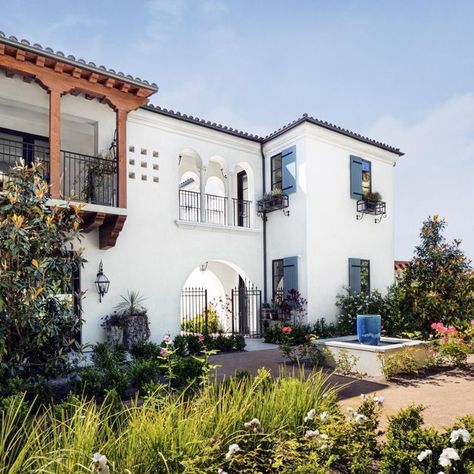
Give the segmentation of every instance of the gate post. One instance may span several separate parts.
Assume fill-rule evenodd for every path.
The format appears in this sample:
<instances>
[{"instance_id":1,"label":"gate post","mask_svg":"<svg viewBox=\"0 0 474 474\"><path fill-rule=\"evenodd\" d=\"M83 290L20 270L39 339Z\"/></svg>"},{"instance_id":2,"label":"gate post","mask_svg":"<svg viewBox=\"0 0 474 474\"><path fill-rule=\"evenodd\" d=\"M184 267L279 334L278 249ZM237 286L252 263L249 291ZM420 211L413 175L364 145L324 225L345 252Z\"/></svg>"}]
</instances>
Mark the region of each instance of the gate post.
<instances>
[{"instance_id":1,"label":"gate post","mask_svg":"<svg viewBox=\"0 0 474 474\"><path fill-rule=\"evenodd\" d=\"M209 334L208 323L208 305L207 300L208 302L207 295L207 288L206 288L204 293L205 307L204 311L205 313L205 326L204 324L205 331L205 335L207 335Z\"/></svg>"},{"instance_id":2,"label":"gate post","mask_svg":"<svg viewBox=\"0 0 474 474\"><path fill-rule=\"evenodd\" d=\"M232 296L231 300L232 302L232 334L234 337L235 333L234 320L235 316L234 307L234 290L233 288L231 292Z\"/></svg>"}]
</instances>

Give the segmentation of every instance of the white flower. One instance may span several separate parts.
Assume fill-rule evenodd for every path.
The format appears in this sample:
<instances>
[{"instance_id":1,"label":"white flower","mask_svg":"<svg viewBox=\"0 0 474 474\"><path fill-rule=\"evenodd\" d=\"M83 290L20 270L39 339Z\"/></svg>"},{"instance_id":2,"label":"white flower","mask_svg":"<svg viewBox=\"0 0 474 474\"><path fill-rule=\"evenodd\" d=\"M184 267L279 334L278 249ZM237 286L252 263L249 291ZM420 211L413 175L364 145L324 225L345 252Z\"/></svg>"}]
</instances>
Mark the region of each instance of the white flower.
<instances>
[{"instance_id":1,"label":"white flower","mask_svg":"<svg viewBox=\"0 0 474 474\"><path fill-rule=\"evenodd\" d=\"M231 444L229 447L225 457L226 459L230 459L233 455L239 451L241 451L241 449L238 444Z\"/></svg>"},{"instance_id":2,"label":"white flower","mask_svg":"<svg viewBox=\"0 0 474 474\"><path fill-rule=\"evenodd\" d=\"M307 430L304 436L308 438L312 438L317 436L319 435L319 431L317 430Z\"/></svg>"},{"instance_id":3,"label":"white flower","mask_svg":"<svg viewBox=\"0 0 474 474\"><path fill-rule=\"evenodd\" d=\"M451 465L451 461L457 461L460 459L458 453L455 449L451 448L445 448L442 452L439 458L439 464L444 467L447 467Z\"/></svg>"},{"instance_id":4,"label":"white flower","mask_svg":"<svg viewBox=\"0 0 474 474\"><path fill-rule=\"evenodd\" d=\"M357 414L355 417L355 422L358 423L359 423L367 419L367 417L365 415L361 414Z\"/></svg>"},{"instance_id":5,"label":"white flower","mask_svg":"<svg viewBox=\"0 0 474 474\"><path fill-rule=\"evenodd\" d=\"M373 398L374 402L375 402L380 405L382 405L384 402L384 397L382 396L374 396Z\"/></svg>"},{"instance_id":6,"label":"white flower","mask_svg":"<svg viewBox=\"0 0 474 474\"><path fill-rule=\"evenodd\" d=\"M323 444L319 447L324 450L325 449L327 449L328 445L327 444Z\"/></svg>"},{"instance_id":7,"label":"white flower","mask_svg":"<svg viewBox=\"0 0 474 474\"><path fill-rule=\"evenodd\" d=\"M324 422L325 421L329 418L329 415L327 411L325 411L320 414L320 420Z\"/></svg>"},{"instance_id":8,"label":"white flower","mask_svg":"<svg viewBox=\"0 0 474 474\"><path fill-rule=\"evenodd\" d=\"M103 455L97 452L93 454L92 460L94 463L98 473L101 474L109 474L109 468L107 465L108 461L105 455Z\"/></svg>"},{"instance_id":9,"label":"white flower","mask_svg":"<svg viewBox=\"0 0 474 474\"><path fill-rule=\"evenodd\" d=\"M218 474L229 474L221 468L218 469Z\"/></svg>"},{"instance_id":10,"label":"white flower","mask_svg":"<svg viewBox=\"0 0 474 474\"><path fill-rule=\"evenodd\" d=\"M363 400L365 400L366 396L365 394L360 394L360 398Z\"/></svg>"},{"instance_id":11,"label":"white flower","mask_svg":"<svg viewBox=\"0 0 474 474\"><path fill-rule=\"evenodd\" d=\"M172 342L171 336L168 334L163 337L163 342L165 342L167 344L171 344Z\"/></svg>"},{"instance_id":12,"label":"white flower","mask_svg":"<svg viewBox=\"0 0 474 474\"><path fill-rule=\"evenodd\" d=\"M355 410L351 407L347 407L346 411L350 413L353 413L354 411Z\"/></svg>"},{"instance_id":13,"label":"white flower","mask_svg":"<svg viewBox=\"0 0 474 474\"><path fill-rule=\"evenodd\" d=\"M256 418L255 418L248 422L246 422L244 423L244 427L247 429L256 433L262 431L260 421Z\"/></svg>"},{"instance_id":14,"label":"white flower","mask_svg":"<svg viewBox=\"0 0 474 474\"><path fill-rule=\"evenodd\" d=\"M306 417L304 418L304 422L306 422L314 419L316 411L314 410L316 409L310 409L312 410L308 411Z\"/></svg>"},{"instance_id":15,"label":"white flower","mask_svg":"<svg viewBox=\"0 0 474 474\"><path fill-rule=\"evenodd\" d=\"M428 457L432 455L432 451L429 449L428 449L421 451L421 452L417 457L418 461L421 462Z\"/></svg>"},{"instance_id":16,"label":"white flower","mask_svg":"<svg viewBox=\"0 0 474 474\"><path fill-rule=\"evenodd\" d=\"M464 443L468 443L471 437L470 433L465 429L463 429L453 430L450 436L450 442L453 444L457 442L460 438L462 439Z\"/></svg>"},{"instance_id":17,"label":"white flower","mask_svg":"<svg viewBox=\"0 0 474 474\"><path fill-rule=\"evenodd\" d=\"M320 434L320 438L326 440L328 439L328 435L326 434Z\"/></svg>"}]
</instances>

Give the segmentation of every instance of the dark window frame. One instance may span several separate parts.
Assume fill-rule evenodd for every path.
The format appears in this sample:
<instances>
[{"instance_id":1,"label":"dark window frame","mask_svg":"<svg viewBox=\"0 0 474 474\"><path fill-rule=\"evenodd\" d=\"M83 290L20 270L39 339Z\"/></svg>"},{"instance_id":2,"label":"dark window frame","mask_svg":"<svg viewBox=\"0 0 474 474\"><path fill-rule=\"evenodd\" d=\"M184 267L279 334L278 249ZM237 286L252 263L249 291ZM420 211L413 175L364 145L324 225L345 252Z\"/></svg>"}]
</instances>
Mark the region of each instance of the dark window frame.
<instances>
[{"instance_id":1,"label":"dark window frame","mask_svg":"<svg viewBox=\"0 0 474 474\"><path fill-rule=\"evenodd\" d=\"M362 164L362 178L361 187L363 196L365 196L363 183L364 183L363 179L364 173L369 173L369 191L367 192L371 193L372 191L372 165L371 161L367 160L361 158ZM364 165L368 165L368 171L364 169Z\"/></svg>"},{"instance_id":2,"label":"dark window frame","mask_svg":"<svg viewBox=\"0 0 474 474\"><path fill-rule=\"evenodd\" d=\"M275 259L273 260L272 261L272 294L274 299L278 291L278 282L282 279L284 284L284 259ZM278 265L281 270L281 273L276 274L276 269ZM284 288L282 288L281 291L284 291Z\"/></svg>"},{"instance_id":3,"label":"dark window frame","mask_svg":"<svg viewBox=\"0 0 474 474\"><path fill-rule=\"evenodd\" d=\"M370 295L371 291L371 277L370 264L370 260L368 259L360 259L360 267L359 271L360 277L361 292ZM363 272L363 267L366 266L367 268L367 279L366 283L367 288L363 289L363 278L362 280Z\"/></svg>"},{"instance_id":4,"label":"dark window frame","mask_svg":"<svg viewBox=\"0 0 474 474\"><path fill-rule=\"evenodd\" d=\"M271 170L270 168L271 176L271 190L279 189L282 190L283 188L283 166L282 153L277 154L271 157ZM275 168L274 162L279 158L280 162L280 163L279 167ZM280 180L275 180L275 175L279 170L280 172Z\"/></svg>"},{"instance_id":5,"label":"dark window frame","mask_svg":"<svg viewBox=\"0 0 474 474\"><path fill-rule=\"evenodd\" d=\"M23 152L22 157L26 165L29 166L33 163L34 158L33 153L33 149L35 145L35 141L41 141L49 144L49 137L11 129L0 127L0 133L22 138Z\"/></svg>"}]
</instances>

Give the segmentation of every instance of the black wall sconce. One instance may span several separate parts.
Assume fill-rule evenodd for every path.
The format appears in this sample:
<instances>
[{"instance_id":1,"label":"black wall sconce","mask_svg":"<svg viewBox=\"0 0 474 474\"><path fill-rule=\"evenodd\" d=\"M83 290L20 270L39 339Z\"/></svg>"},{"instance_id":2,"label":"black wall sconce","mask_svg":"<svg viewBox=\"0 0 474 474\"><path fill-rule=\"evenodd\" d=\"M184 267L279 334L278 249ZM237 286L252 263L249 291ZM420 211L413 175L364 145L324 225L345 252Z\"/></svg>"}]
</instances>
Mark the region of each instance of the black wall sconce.
<instances>
[{"instance_id":1,"label":"black wall sconce","mask_svg":"<svg viewBox=\"0 0 474 474\"><path fill-rule=\"evenodd\" d=\"M99 268L99 270L97 274L95 282L96 288L99 294L99 301L101 302L103 297L108 291L110 284L110 282L103 272L103 265L102 261L100 261Z\"/></svg>"}]
</instances>

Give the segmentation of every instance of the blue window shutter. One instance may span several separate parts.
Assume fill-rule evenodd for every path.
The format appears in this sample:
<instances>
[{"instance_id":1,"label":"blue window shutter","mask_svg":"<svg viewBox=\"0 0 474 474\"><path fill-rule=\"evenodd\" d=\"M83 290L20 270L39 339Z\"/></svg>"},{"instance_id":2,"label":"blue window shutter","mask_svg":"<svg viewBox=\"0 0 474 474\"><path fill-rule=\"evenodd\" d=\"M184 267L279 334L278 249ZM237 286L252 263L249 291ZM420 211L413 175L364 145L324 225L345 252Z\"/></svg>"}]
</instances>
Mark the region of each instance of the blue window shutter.
<instances>
[{"instance_id":1,"label":"blue window shutter","mask_svg":"<svg viewBox=\"0 0 474 474\"><path fill-rule=\"evenodd\" d=\"M363 198L362 187L362 173L363 161L361 158L351 155L350 158L350 182L351 198L359 200Z\"/></svg>"},{"instance_id":2,"label":"blue window shutter","mask_svg":"<svg viewBox=\"0 0 474 474\"><path fill-rule=\"evenodd\" d=\"M282 151L282 192L286 194L292 193L296 192L297 188L296 173L296 145Z\"/></svg>"},{"instance_id":3,"label":"blue window shutter","mask_svg":"<svg viewBox=\"0 0 474 474\"><path fill-rule=\"evenodd\" d=\"M355 293L360 293L361 289L361 283L360 268L361 264L360 259L350 258L349 261L349 286L351 290Z\"/></svg>"},{"instance_id":4,"label":"blue window shutter","mask_svg":"<svg viewBox=\"0 0 474 474\"><path fill-rule=\"evenodd\" d=\"M289 291L294 289L298 291L298 257L289 257L283 259L283 274L284 276L283 281L284 291L285 297Z\"/></svg>"}]
</instances>

